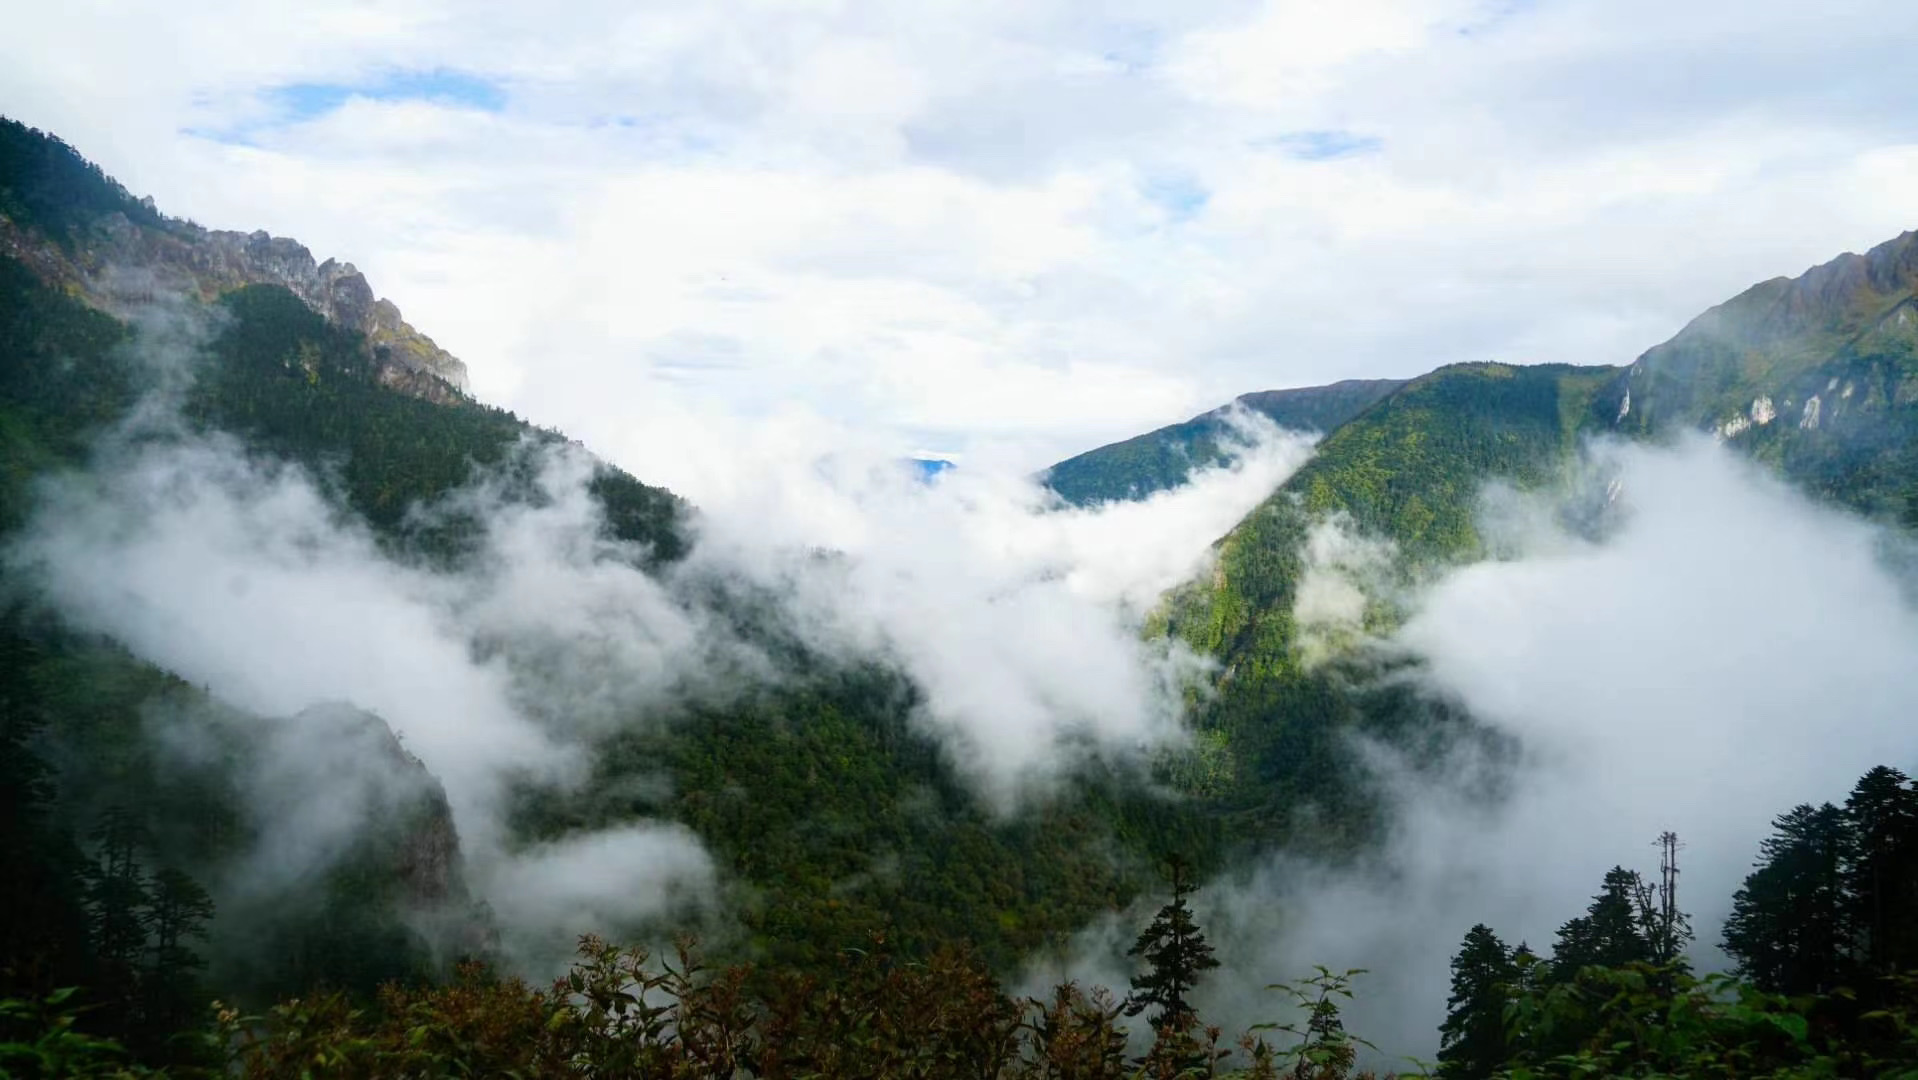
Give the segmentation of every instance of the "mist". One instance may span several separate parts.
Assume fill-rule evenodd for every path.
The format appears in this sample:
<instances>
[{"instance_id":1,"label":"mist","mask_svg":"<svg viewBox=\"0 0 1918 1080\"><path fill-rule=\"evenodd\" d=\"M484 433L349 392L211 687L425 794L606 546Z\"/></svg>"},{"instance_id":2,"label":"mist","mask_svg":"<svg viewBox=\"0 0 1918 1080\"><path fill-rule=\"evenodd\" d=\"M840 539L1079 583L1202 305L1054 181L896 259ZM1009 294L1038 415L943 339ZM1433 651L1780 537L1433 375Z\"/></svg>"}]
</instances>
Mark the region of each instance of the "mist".
<instances>
[{"instance_id":1,"label":"mist","mask_svg":"<svg viewBox=\"0 0 1918 1080\"><path fill-rule=\"evenodd\" d=\"M488 475L412 513L415 526L458 517L481 525L472 556L452 566L405 554L336 503L321 480L218 433L190 432L177 406L214 326L200 308L171 304L164 320L140 319L134 346L160 388L98 445L89 468L44 479L33 517L4 554L9 574L77 629L105 634L233 710L222 722L266 724L262 756L242 786L263 842L227 882L249 896L320 872L421 779L395 764L392 740L373 730L342 739L338 715L376 716L445 790L471 892L500 918L506 956L523 970L546 972L582 930L617 932L718 904L720 878L696 835L670 822L635 819L527 847L507 823L508 795L522 785L566 789L584 780L597 739L788 678L712 604L742 589L776 597L783 626L820 655L897 665L923 692L916 724L943 740L982 801L1006 811L1050 791L1049 781L1089 746L1129 755L1181 739L1179 684L1204 669L1197 657L1140 638L1139 618L1160 591L1202 569L1213 541L1309 456L1312 439L1247 418L1244 452L1180 488L1138 503L1072 510L1023 474L972 466L923 482L891 448L837 435L805 446L710 438L700 452L753 483L694 516L692 552L678 564L650 572L644 549L609 539L589 485L595 461L575 446L526 442L516 452L535 479L533 497L515 497ZM200 735L177 724L154 729L175 750Z\"/></svg>"},{"instance_id":2,"label":"mist","mask_svg":"<svg viewBox=\"0 0 1918 1080\"><path fill-rule=\"evenodd\" d=\"M1655 871L1654 837L1667 828L1681 836L1679 905L1694 916L1693 962L1707 970L1726 965L1718 944L1722 921L1775 816L1800 802L1842 801L1859 775L1878 763L1909 768L1918 753L1918 614L1899 568L1904 539L1803 495L1706 438L1688 438L1669 448L1605 443L1588 448L1588 473L1613 502L1599 540L1577 526L1592 494L1488 492L1482 524L1502 558L1454 570L1413 599L1411 618L1378 648L1416 658L1429 692L1463 702L1480 721L1517 738L1521 756L1515 771L1459 750L1437 770L1375 746L1362 747L1395 820L1387 847L1353 870L1336 870L1280 859L1206 889L1195 905L1229 963L1201 993L1202 1013L1230 1028L1284 1012L1265 984L1309 974L1312 964L1363 969L1346 1025L1391 1055L1433 1055L1449 989L1449 961L1469 927L1485 921L1507 942L1549 954L1559 924L1583 912L1611 865ZM1485 778L1497 770L1501 798L1484 800ZM1111 932L1083 943L1092 952L1118 941Z\"/></svg>"}]
</instances>

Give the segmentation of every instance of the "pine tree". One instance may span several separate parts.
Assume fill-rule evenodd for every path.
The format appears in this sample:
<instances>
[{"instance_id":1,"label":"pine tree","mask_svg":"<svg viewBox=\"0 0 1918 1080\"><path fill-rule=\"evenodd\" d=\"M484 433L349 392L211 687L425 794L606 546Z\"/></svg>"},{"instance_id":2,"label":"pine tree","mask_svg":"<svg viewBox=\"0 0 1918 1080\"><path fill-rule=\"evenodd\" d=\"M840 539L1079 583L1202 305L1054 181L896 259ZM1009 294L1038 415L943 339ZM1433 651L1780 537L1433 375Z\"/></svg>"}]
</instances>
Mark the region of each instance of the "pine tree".
<instances>
[{"instance_id":1,"label":"pine tree","mask_svg":"<svg viewBox=\"0 0 1918 1080\"><path fill-rule=\"evenodd\" d=\"M205 890L188 875L174 868L165 868L152 875L149 893L150 902L146 920L151 932L150 959L142 980L141 1016L147 1043L157 1051L163 1049L167 1036L189 1025L207 1002L196 975L205 963L185 942L204 935L205 924L213 917L214 905Z\"/></svg>"},{"instance_id":2,"label":"pine tree","mask_svg":"<svg viewBox=\"0 0 1918 1080\"><path fill-rule=\"evenodd\" d=\"M1568 982L1580 969L1591 966L1614 968L1652 960L1652 950L1642 931L1636 904L1646 887L1638 873L1616 866L1606 873L1602 889L1594 898L1585 915L1570 920L1560 928L1554 948L1552 964L1555 977Z\"/></svg>"},{"instance_id":3,"label":"pine tree","mask_svg":"<svg viewBox=\"0 0 1918 1080\"><path fill-rule=\"evenodd\" d=\"M124 1034L134 1022L141 988L141 962L147 949L151 898L148 879L139 859L149 842L145 828L126 807L117 805L104 811L91 836L95 846L92 865L88 868L85 901L93 955L98 966L98 991L109 1004L107 1022L114 1034Z\"/></svg>"},{"instance_id":4,"label":"pine tree","mask_svg":"<svg viewBox=\"0 0 1918 1080\"><path fill-rule=\"evenodd\" d=\"M1816 808L1804 803L1774 819L1774 833L1761 845L1761 861L1734 896L1732 910L1726 921L1723 941L1726 953L1738 961L1741 973L1764 991L1794 995L1826 992L1851 980L1852 959L1846 931L1847 909L1846 874L1851 861L1852 838L1843 812L1829 802Z\"/></svg>"},{"instance_id":5,"label":"pine tree","mask_svg":"<svg viewBox=\"0 0 1918 1080\"><path fill-rule=\"evenodd\" d=\"M0 616L0 869L0 997L35 996L83 981L87 974L88 936L83 900L85 858L52 812L55 796L52 771L35 747L46 724L46 708L30 672L41 653L37 645L11 627L12 614Z\"/></svg>"},{"instance_id":6,"label":"pine tree","mask_svg":"<svg viewBox=\"0 0 1918 1080\"><path fill-rule=\"evenodd\" d=\"M1853 947L1867 975L1886 975L1918 964L1918 927L1913 927L1912 912L1918 909L1918 792L1904 773L1881 765L1861 777L1846 803L1845 815L1853 836L1852 860L1846 877L1848 914Z\"/></svg>"},{"instance_id":7,"label":"pine tree","mask_svg":"<svg viewBox=\"0 0 1918 1080\"><path fill-rule=\"evenodd\" d=\"M1447 1018L1440 1027L1439 1076L1453 1080L1476 1080L1490 1076L1508 1058L1504 1010L1519 972L1512 953L1489 927L1479 923L1470 929L1451 965L1452 976Z\"/></svg>"},{"instance_id":8,"label":"pine tree","mask_svg":"<svg viewBox=\"0 0 1918 1080\"><path fill-rule=\"evenodd\" d=\"M1127 1001L1126 1014L1133 1017L1151 1007L1157 1010L1150 1019L1155 1027L1185 1029L1195 1020L1187 998L1203 972L1220 966L1186 903L1192 889L1184 861L1176 858L1169 864L1174 897L1159 912L1128 951L1128 955L1143 958L1148 968L1131 979L1132 992Z\"/></svg>"}]
</instances>

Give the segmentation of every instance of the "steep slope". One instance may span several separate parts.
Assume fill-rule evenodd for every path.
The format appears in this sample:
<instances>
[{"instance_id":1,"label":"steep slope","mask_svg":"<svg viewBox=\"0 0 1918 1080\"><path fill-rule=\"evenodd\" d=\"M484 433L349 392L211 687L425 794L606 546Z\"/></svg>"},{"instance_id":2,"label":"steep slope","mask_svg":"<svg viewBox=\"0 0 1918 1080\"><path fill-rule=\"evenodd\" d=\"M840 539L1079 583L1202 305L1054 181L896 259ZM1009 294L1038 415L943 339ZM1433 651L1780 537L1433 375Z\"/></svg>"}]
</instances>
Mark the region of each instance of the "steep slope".
<instances>
[{"instance_id":1,"label":"steep slope","mask_svg":"<svg viewBox=\"0 0 1918 1080\"><path fill-rule=\"evenodd\" d=\"M1918 524L1918 232L1908 232L1861 255L1845 254L1796 278L1766 281L1700 316L1669 341L1647 351L1597 397L1597 425L1637 436L1699 428L1770 464L1807 488L1871 515Z\"/></svg>"},{"instance_id":2,"label":"steep slope","mask_svg":"<svg viewBox=\"0 0 1918 1080\"><path fill-rule=\"evenodd\" d=\"M1530 485L1550 478L1572 449L1594 393L1618 369L1468 364L1444 368L1422 377L1324 439L1313 458L1217 544L1217 560L1211 579L1184 590L1171 611L1170 629L1196 645L1224 658L1276 662L1280 654L1258 644L1288 641L1287 619L1303 571L1301 546L1310 523L1344 514L1360 534L1392 541L1403 555L1418 563L1473 557L1480 543L1472 515L1482 483L1495 476Z\"/></svg>"},{"instance_id":3,"label":"steep slope","mask_svg":"<svg viewBox=\"0 0 1918 1080\"><path fill-rule=\"evenodd\" d=\"M1609 433L1644 439L1703 430L1814 491L1871 515L1918 525L1918 233L1908 233L1865 254L1842 256L1795 279L1766 281L1703 315L1628 367L1457 365L1412 381L1332 431L1311 461L1219 542L1211 575L1175 591L1161 611L1163 629L1220 661L1215 694L1202 698L1198 721L1213 737L1204 781L1261 801L1288 790L1298 798L1320 798L1302 785L1339 768L1336 731L1380 722L1365 659L1340 647L1395 620L1391 597L1400 587L1439 567L1488 555L1475 518L1488 480L1532 488L1562 481L1582 436ZM1423 710L1430 720L1433 704L1399 700L1386 713Z\"/></svg>"},{"instance_id":4,"label":"steep slope","mask_svg":"<svg viewBox=\"0 0 1918 1080\"><path fill-rule=\"evenodd\" d=\"M687 510L677 498L608 466L591 479L612 537L645 545L647 571L778 660L781 674L764 685L738 685L726 705L652 707L584 749L591 773L578 785L528 784L513 795L514 840L529 844L647 817L691 826L720 865L729 938L711 943L728 957L755 954L785 967L824 971L877 934L913 955L964 940L1002 970L1156 884L1158 856L1179 849L1201 866L1218 864L1219 823L1207 805L1171 801L1131 772L1090 761L1056 798L1011 818L982 804L939 742L917 723L920 694L887 664L819 655L783 620L777 597L739 596L726 581L674 582ZM306 469L348 521L368 523L398 564L461 567L478 524L439 514L429 529L410 510L482 478L509 494L519 490L517 446L563 438L454 393L420 395L394 379L380 342L284 283L242 284L214 295L97 291L90 283L122 280L99 236L117 214L148 234L171 226L55 141L39 137L55 166L78 174L54 187L0 173L17 233L34 239L22 258L0 257L0 532L16 529L35 507L37 481L53 470L110 468L96 447L147 392L170 385L187 428L235 436L249 455ZM200 837L207 866L231 856L231 789L243 779L238 757L181 787L179 774L152 758L141 724L145 710L191 688L112 645L73 637L50 612L14 612L30 665L0 673L0 695L28 682L54 695L31 739L47 751L71 833L86 834L86 809L122 790L170 792L141 802L153 831ZM247 964L215 967L236 989L282 987L320 969L312 938L284 934ZM358 962L387 952L397 964L412 952L380 923L349 912L338 923L372 945L343 958L353 969L321 976L349 983L383 974ZM418 877L377 848L338 888L360 897L392 896L393 876ZM160 359L125 317L173 315L166 326L204 326ZM108 709L86 691L121 687ZM110 720L111 740L92 738ZM230 906L227 918L256 919Z\"/></svg>"},{"instance_id":5,"label":"steep slope","mask_svg":"<svg viewBox=\"0 0 1918 1080\"><path fill-rule=\"evenodd\" d=\"M1194 469L1228 462L1245 441L1229 419L1236 408L1263 415L1281 427L1292 430L1330 432L1403 385L1403 380L1348 380L1326 386L1257 392L1241 395L1231 403L1181 423L1086 452L1052 466L1046 473L1046 484L1069 503L1083 506L1105 501L1135 499L1183 483Z\"/></svg>"},{"instance_id":6,"label":"steep slope","mask_svg":"<svg viewBox=\"0 0 1918 1080\"><path fill-rule=\"evenodd\" d=\"M431 400L449 403L467 388L466 366L407 323L391 301L376 298L365 277L350 263L316 263L310 251L295 241L258 231L249 234L210 230L160 214L150 199L138 200L59 139L0 116L0 255L26 264L40 280L119 317L160 295L190 295L206 301L247 285L284 286L330 323L365 339L380 383Z\"/></svg>"},{"instance_id":7,"label":"steep slope","mask_svg":"<svg viewBox=\"0 0 1918 1080\"><path fill-rule=\"evenodd\" d=\"M1527 487L1552 482L1572 453L1596 393L1618 369L1464 363L1415 379L1324 438L1314 458L1216 544L1212 573L1172 593L1161 614L1163 629L1220 662L1213 693L1199 700L1195 721L1211 738L1208 780L1284 841L1301 842L1288 826L1307 804L1319 809L1318 832L1330 821L1340 844L1352 844L1371 819L1343 733L1357 729L1397 740L1479 736L1468 717L1377 677L1370 660L1341 650L1339 638L1392 619L1387 600L1393 584L1437 566L1478 557L1484 547L1473 516L1483 484L1495 478ZM1317 576L1329 586L1333 612L1301 612L1301 598Z\"/></svg>"}]
</instances>

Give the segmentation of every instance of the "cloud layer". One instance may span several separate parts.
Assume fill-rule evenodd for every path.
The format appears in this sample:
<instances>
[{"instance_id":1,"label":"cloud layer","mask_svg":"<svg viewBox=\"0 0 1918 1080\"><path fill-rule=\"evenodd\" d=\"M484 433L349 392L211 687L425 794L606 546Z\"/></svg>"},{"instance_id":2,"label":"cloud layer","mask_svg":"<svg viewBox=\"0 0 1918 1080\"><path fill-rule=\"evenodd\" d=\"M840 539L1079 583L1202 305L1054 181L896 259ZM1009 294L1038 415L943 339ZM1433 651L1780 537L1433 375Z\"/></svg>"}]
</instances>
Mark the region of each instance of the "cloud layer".
<instances>
[{"instance_id":1,"label":"cloud layer","mask_svg":"<svg viewBox=\"0 0 1918 1080\"><path fill-rule=\"evenodd\" d=\"M539 497L516 497L486 475L413 514L424 522L449 513L479 524L475 554L456 567L410 557L335 504L303 469L265 459L226 435L189 433L171 408L207 328L184 306L139 322L135 345L163 388L101 442L88 469L43 480L34 517L5 550L5 566L78 628L106 634L238 710L275 719L256 775L245 780L265 841L246 877L283 884L339 856L363 827L420 792L401 752L358 709L378 715L445 788L476 893L506 920L508 951L537 966L586 926L613 932L709 896L717 875L696 838L681 828L641 819L528 847L507 825L507 797L517 785L567 786L582 780L595 740L621 729L656 724L692 703L716 708L787 677L760 646L790 632L816 656L895 665L923 691L918 723L944 740L983 798L1005 810L1046 787L1083 743L1124 755L1181 739L1179 682L1200 670L1197 658L1140 639L1142 611L1166 588L1204 567L1213 540L1309 457L1312 439L1248 419L1244 452L1178 490L1097 510L1066 509L1028 476L973 465L933 477L840 429L760 430L783 457L709 438L703 458L729 494L697 515L691 555L663 571L647 573L642 550L605 538L599 505L588 493L594 462L574 445L526 442L519 449ZM772 601L743 634L728 604L743 596Z\"/></svg>"},{"instance_id":2,"label":"cloud layer","mask_svg":"<svg viewBox=\"0 0 1918 1080\"><path fill-rule=\"evenodd\" d=\"M1371 0L1328 7L1292 0L1086 5L1076 0L901 8L872 2L525 6L326 0L295 5L60 4L21 14L0 51L0 109L60 132L169 210L228 228L269 228L356 263L424 329L469 362L478 393L582 437L650 481L673 467L676 445L651 434L683 414L762 417L795 400L824 420L870 428L902 448L1006 453L1030 469L1257 388L1414 373L1454 360L1623 362L1744 285L1871 244L1918 223L1908 193L1918 172L1918 99L1900 43L1918 33L1918 14L1894 0L1657 4L1644 0Z\"/></svg>"},{"instance_id":3,"label":"cloud layer","mask_svg":"<svg viewBox=\"0 0 1918 1080\"><path fill-rule=\"evenodd\" d=\"M1797 803L1841 800L1857 777L1875 764L1918 765L1918 739L1909 722L1918 707L1918 616L1900 555L1908 542L1808 499L1702 437L1669 449L1606 445L1593 451L1599 483L1620 482L1613 520L1600 541L1547 528L1556 500L1533 495L1531 513L1516 512L1508 492L1494 500L1511 558L1462 568L1432 587L1388 647L1420 658L1432 691L1462 700L1479 719L1519 738L1522 757L1492 804L1480 797L1488 763L1463 755L1434 771L1375 752L1380 791L1399 804L1389 848L1354 872L1284 861L1214 887L1199 903L1235 964L1210 988L1209 1001L1225 1021L1264 1020L1279 1007L1264 983L1309 972L1311 964L1368 968L1347 1025L1394 1053L1432 1053L1448 990L1448 961L1469 926L1486 921L1507 940L1549 952L1558 925L1582 911L1610 866L1655 870L1654 837L1669 828L1683 839L1681 906L1694 915L1699 963L1717 966L1719 926L1775 815Z\"/></svg>"}]
</instances>

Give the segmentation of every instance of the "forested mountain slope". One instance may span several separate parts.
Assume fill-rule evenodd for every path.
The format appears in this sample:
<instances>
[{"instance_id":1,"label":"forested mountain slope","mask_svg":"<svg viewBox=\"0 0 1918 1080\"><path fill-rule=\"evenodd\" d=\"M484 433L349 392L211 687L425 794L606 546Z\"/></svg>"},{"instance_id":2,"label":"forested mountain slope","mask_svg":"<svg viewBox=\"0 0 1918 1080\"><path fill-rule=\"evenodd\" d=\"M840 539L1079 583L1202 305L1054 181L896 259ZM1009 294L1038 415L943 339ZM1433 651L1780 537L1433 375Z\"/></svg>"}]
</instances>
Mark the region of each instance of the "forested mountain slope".
<instances>
[{"instance_id":1,"label":"forested mountain slope","mask_svg":"<svg viewBox=\"0 0 1918 1080\"><path fill-rule=\"evenodd\" d=\"M588 481L614 559L631 554L682 603L704 605L782 667L762 685L741 685L722 701L656 707L598 735L583 783L529 784L515 793L508 823L519 846L647 819L688 825L719 867L723 917L706 929L714 949L790 971L822 971L878 935L912 956L965 939L1001 971L1149 887L1166 850L1215 866L1223 846L1218 815L1204 803L1171 800L1133 767L1090 761L1050 799L1012 817L986 806L915 716L919 692L888 664L819 655L786 625L776 597L751 596L719 580L669 580L688 543L688 508L674 496L602 463ZM390 343L281 284L242 284L129 297L70 279L75 267L119 281L101 236L124 219L149 234L176 228L51 137L9 127L0 228L15 244L0 261L0 527L12 535L40 503L46 478L118 467L129 411L163 388L184 430L134 431L136 441L227 435L248 459L301 469L350 522L364 522L394 566L483 572L468 563L481 524L445 498L483 480L497 508L545 498L528 472L537 450L564 439L451 391L427 393L395 375ZM213 729L281 728L293 718L248 716L106 641L71 632L53 612L8 589L4 690L23 706L6 714L6 743L39 781L12 790L26 834L8 840L10 859L44 858L45 875L17 877L5 902L26 940L53 950L23 980L97 982L97 955L87 936L52 932L82 922L96 820L125 802L149 868L179 868L217 893L259 828L237 788L258 757L241 746L189 776L156 757L150 735L154 710L207 717ZM365 992L383 977L421 971L434 952L397 901L410 862L392 863L383 846L314 889L310 941L326 940L336 966L317 970L295 931L229 902L215 918L213 977L222 991L259 1001L319 979ZM402 853L431 836L454 864L459 848L442 814L392 836ZM184 337L159 350L139 321L156 314ZM486 936L485 917L462 913L454 936Z\"/></svg>"},{"instance_id":2,"label":"forested mountain slope","mask_svg":"<svg viewBox=\"0 0 1918 1080\"><path fill-rule=\"evenodd\" d=\"M1380 707L1354 704L1373 684L1367 658L1343 651L1343 645L1393 626L1401 588L1446 567L1489 555L1478 526L1489 482L1570 495L1582 439L1609 434L1657 440L1701 431L1769 465L1808 490L1882 520L1918 524L1918 236L1908 233L1863 255L1846 255L1795 278L1766 281L1707 313L1627 367L1456 365L1387 389L1378 401L1331 428L1312 459L1215 545L1216 563L1205 577L1174 591L1161 610L1163 629L1220 661L1215 693L1198 706L1194 721L1213 736L1207 781L1266 800L1302 779L1337 773L1339 717L1359 726L1379 723ZM1181 477L1138 448L1173 445L1155 433L1062 463L1103 462L1102 491L1148 490ZM1314 581L1344 593L1347 610L1327 613ZM1318 769L1296 769L1301 758L1322 761Z\"/></svg>"},{"instance_id":3,"label":"forested mountain slope","mask_svg":"<svg viewBox=\"0 0 1918 1080\"><path fill-rule=\"evenodd\" d=\"M1046 484L1070 504L1085 506L1109 500L1136 499L1183 483L1194 469L1228 462L1246 439L1230 422L1235 408L1264 416L1283 429L1303 431L1331 432L1404 384L1402 380L1348 380L1326 386L1248 393L1223 406L1178 424L1085 452L1052 466L1046 473Z\"/></svg>"}]
</instances>

